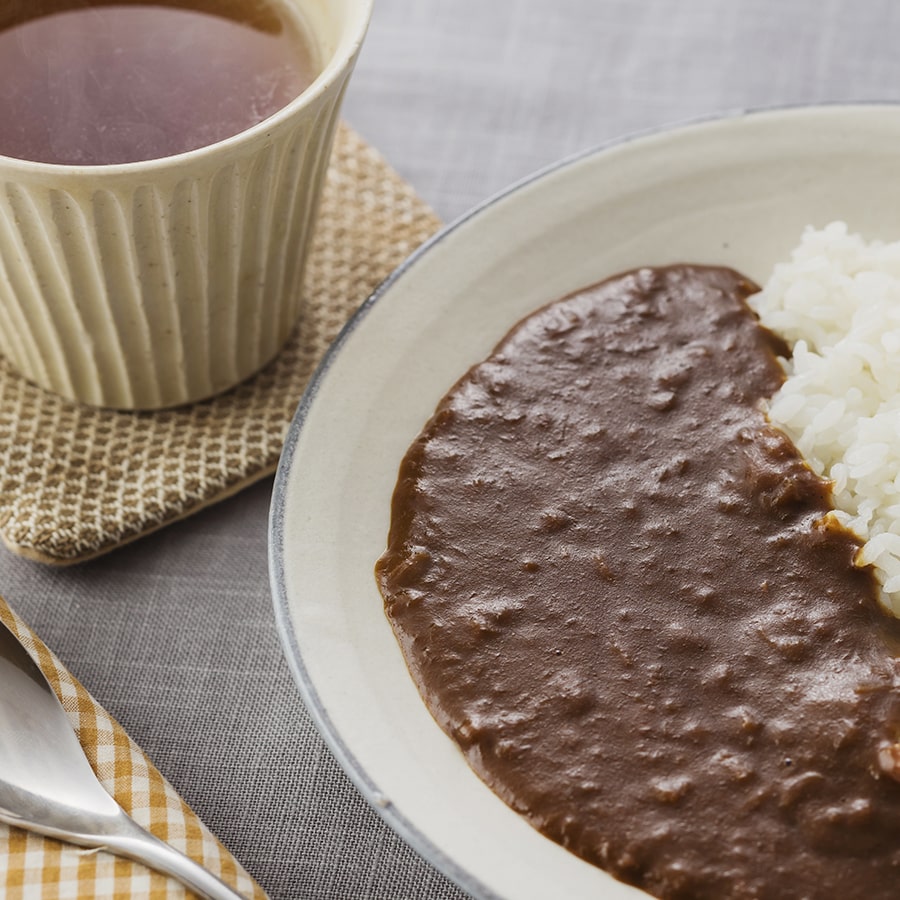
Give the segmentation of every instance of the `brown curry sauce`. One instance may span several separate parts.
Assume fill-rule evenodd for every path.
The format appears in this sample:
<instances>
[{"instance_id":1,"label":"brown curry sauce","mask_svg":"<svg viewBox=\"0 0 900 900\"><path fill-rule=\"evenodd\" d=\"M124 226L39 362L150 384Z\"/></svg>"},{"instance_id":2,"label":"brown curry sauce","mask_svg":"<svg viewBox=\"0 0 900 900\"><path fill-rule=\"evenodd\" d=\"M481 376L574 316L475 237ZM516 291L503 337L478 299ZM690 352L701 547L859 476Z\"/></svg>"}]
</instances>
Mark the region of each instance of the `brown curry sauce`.
<instances>
[{"instance_id":1,"label":"brown curry sauce","mask_svg":"<svg viewBox=\"0 0 900 900\"><path fill-rule=\"evenodd\" d=\"M900 890L900 784L882 771L878 757L900 737L900 623L880 613L873 574L852 564L859 541L829 519L830 487L810 471L788 439L768 424L759 406L784 380L775 356L787 348L758 324L743 299L756 288L730 269L675 266L631 272L550 305L522 321L484 362L474 367L447 395L401 465L387 550L376 566L386 609L423 699L487 784L542 832L580 856L661 898L894 898Z\"/></svg>"}]
</instances>

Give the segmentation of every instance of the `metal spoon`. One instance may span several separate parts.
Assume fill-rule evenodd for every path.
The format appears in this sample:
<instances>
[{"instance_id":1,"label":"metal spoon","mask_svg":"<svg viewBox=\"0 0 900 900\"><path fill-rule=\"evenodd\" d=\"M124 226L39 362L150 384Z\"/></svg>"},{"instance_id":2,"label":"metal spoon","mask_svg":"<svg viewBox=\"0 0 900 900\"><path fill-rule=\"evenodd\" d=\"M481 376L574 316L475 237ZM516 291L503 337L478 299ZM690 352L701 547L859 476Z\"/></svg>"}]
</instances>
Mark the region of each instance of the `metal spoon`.
<instances>
[{"instance_id":1,"label":"metal spoon","mask_svg":"<svg viewBox=\"0 0 900 900\"><path fill-rule=\"evenodd\" d=\"M0 821L84 847L103 849L138 862L174 878L207 900L240 900L240 895L199 865L161 841L134 822L103 788L92 770L61 705L43 674L12 632L0 622Z\"/></svg>"}]
</instances>

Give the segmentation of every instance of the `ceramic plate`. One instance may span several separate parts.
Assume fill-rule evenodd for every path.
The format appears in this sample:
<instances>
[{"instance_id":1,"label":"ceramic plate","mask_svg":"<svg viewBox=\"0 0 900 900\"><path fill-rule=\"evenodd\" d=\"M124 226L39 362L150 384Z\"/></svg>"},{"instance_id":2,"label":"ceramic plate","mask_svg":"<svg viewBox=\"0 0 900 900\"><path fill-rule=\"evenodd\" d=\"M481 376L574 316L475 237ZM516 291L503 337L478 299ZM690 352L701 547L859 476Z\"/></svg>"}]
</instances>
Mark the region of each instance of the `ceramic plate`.
<instances>
[{"instance_id":1,"label":"ceramic plate","mask_svg":"<svg viewBox=\"0 0 900 900\"><path fill-rule=\"evenodd\" d=\"M727 265L759 281L797 244L804 226L842 219L869 238L900 239L900 108L887 106L830 106L745 114L631 139L570 160L516 186L441 233L387 281L341 334L304 397L290 432L276 482L270 529L271 571L276 611L287 656L304 700L339 760L364 795L404 838L475 897L528 898L566 897L617 900L645 895L615 881L541 836L493 795L470 770L455 745L435 724L416 691L385 616L372 569L385 545L391 497L400 460L439 400L468 367L484 358L517 320L548 301L631 267L686 262Z\"/></svg>"}]
</instances>

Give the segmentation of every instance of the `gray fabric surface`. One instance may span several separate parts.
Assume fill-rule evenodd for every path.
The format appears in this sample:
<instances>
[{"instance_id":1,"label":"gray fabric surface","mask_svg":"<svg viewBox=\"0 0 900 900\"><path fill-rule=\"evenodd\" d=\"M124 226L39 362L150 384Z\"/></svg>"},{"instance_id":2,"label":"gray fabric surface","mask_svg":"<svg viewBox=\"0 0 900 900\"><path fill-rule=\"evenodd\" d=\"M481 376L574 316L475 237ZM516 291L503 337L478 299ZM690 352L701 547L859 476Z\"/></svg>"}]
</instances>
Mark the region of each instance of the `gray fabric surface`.
<instances>
[{"instance_id":1,"label":"gray fabric surface","mask_svg":"<svg viewBox=\"0 0 900 900\"><path fill-rule=\"evenodd\" d=\"M888 0L499 0L376 0L375 18L344 110L350 122L381 150L445 219L452 219L505 185L562 156L636 130L737 108L834 100L899 98L900 57L895 48L900 6ZM0 552L0 590L126 729L274 898L452 898L463 896L388 830L352 788L314 731L292 683L275 633L266 572L266 523L270 482L106 558L74 570L53 571Z\"/></svg>"}]
</instances>

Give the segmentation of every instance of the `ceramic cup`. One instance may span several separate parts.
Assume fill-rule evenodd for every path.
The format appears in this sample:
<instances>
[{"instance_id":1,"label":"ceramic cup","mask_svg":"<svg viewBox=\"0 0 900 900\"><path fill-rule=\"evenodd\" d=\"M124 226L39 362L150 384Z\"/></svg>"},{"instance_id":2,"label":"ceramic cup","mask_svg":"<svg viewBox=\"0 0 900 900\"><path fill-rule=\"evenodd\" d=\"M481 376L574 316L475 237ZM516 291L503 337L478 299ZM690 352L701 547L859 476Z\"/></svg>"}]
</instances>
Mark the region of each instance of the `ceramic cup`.
<instances>
[{"instance_id":1,"label":"ceramic cup","mask_svg":"<svg viewBox=\"0 0 900 900\"><path fill-rule=\"evenodd\" d=\"M237 136L197 150L158 160L118 165L83 167L36 163L0 156L0 350L15 368L41 387L86 404L123 409L156 409L196 401L226 390L257 371L275 356L295 327L301 308L301 279L343 95L368 24L373 0L287 0L300 8L324 62L322 73L306 91L278 113Z\"/></svg>"}]
</instances>

